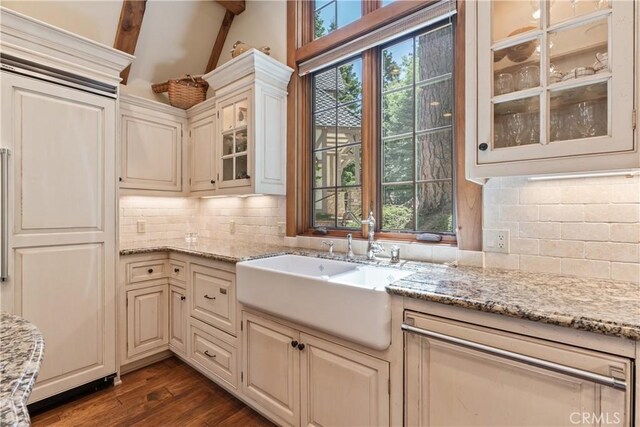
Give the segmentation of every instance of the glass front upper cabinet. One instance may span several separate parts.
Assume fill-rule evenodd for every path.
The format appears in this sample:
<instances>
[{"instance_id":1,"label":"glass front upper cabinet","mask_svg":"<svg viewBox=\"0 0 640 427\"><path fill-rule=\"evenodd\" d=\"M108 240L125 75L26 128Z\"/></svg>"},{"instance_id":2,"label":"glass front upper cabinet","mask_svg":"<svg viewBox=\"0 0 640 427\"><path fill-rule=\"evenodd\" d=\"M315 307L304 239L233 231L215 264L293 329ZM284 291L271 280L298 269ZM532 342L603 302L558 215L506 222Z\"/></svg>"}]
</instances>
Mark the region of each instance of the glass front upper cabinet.
<instances>
[{"instance_id":1,"label":"glass front upper cabinet","mask_svg":"<svg viewBox=\"0 0 640 427\"><path fill-rule=\"evenodd\" d=\"M249 144L248 124L249 120L249 99L247 94L234 98L226 102L219 107L220 115L221 134L220 171L220 188L241 185L246 185L247 180L250 178L248 166Z\"/></svg>"},{"instance_id":2,"label":"glass front upper cabinet","mask_svg":"<svg viewBox=\"0 0 640 427\"><path fill-rule=\"evenodd\" d=\"M478 120L477 163L484 164L574 156L623 151L633 149L633 129L631 124L634 85L633 80L634 2L623 0L496 0L477 2L477 23L492 23L489 27L480 24L477 29Z\"/></svg>"}]
</instances>

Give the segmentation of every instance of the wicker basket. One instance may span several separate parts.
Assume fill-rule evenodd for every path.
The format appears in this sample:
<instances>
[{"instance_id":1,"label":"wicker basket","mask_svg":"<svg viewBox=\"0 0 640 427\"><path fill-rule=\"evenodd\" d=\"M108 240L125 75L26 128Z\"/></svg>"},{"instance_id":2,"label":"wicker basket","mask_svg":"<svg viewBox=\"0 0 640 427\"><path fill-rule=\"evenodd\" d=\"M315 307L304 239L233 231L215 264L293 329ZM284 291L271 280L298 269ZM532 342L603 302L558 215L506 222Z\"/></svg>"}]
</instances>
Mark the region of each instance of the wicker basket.
<instances>
[{"instance_id":1,"label":"wicker basket","mask_svg":"<svg viewBox=\"0 0 640 427\"><path fill-rule=\"evenodd\" d=\"M168 92L169 96L169 101L172 106L184 109L187 109L205 100L208 87L208 83L200 77L193 77L188 74L185 78L173 79L163 83L153 84L152 88L155 93L159 93Z\"/></svg>"}]
</instances>

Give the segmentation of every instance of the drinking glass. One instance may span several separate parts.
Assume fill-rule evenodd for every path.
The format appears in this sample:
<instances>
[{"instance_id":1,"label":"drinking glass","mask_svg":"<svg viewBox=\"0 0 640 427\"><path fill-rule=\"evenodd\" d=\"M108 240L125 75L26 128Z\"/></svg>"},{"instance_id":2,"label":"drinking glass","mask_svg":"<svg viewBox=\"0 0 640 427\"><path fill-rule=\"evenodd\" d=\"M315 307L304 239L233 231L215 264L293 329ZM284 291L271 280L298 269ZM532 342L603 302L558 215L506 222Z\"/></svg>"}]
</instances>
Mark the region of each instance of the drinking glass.
<instances>
[{"instance_id":1,"label":"drinking glass","mask_svg":"<svg viewBox=\"0 0 640 427\"><path fill-rule=\"evenodd\" d=\"M524 133L526 118L524 113L515 113L510 116L508 127L510 139L508 146L514 146L512 145L520 146L524 141Z\"/></svg>"},{"instance_id":2,"label":"drinking glass","mask_svg":"<svg viewBox=\"0 0 640 427\"><path fill-rule=\"evenodd\" d=\"M531 88L539 86L540 83L539 78L540 70L538 66L534 65L526 66L518 70L515 79L515 84L516 90L522 90Z\"/></svg>"},{"instance_id":3,"label":"drinking glass","mask_svg":"<svg viewBox=\"0 0 640 427\"><path fill-rule=\"evenodd\" d=\"M576 104L576 126L582 138L596 136L597 132L596 125L596 107L595 103L588 101L583 101Z\"/></svg>"},{"instance_id":4,"label":"drinking glass","mask_svg":"<svg viewBox=\"0 0 640 427\"><path fill-rule=\"evenodd\" d=\"M500 95L512 92L514 89L514 81L513 76L509 73L499 73L495 78L494 87L495 95Z\"/></svg>"}]
</instances>

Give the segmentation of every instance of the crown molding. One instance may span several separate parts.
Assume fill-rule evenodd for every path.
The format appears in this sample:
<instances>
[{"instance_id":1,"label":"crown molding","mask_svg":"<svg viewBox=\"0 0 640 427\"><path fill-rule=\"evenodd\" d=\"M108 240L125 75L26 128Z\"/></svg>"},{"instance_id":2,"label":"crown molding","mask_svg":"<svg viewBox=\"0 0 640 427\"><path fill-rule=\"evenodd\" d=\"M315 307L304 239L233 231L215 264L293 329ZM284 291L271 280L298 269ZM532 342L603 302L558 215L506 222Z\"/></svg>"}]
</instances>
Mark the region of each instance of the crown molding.
<instances>
[{"instance_id":1,"label":"crown molding","mask_svg":"<svg viewBox=\"0 0 640 427\"><path fill-rule=\"evenodd\" d=\"M236 82L244 77L249 76L253 79L276 87L284 91L294 70L271 57L255 49L251 49L237 57L220 66L214 70L202 76L216 92L222 88Z\"/></svg>"},{"instance_id":2,"label":"crown molding","mask_svg":"<svg viewBox=\"0 0 640 427\"><path fill-rule=\"evenodd\" d=\"M107 46L11 10L0 6L0 52L16 57L48 66L63 71L86 77L116 86L120 81L119 73L131 63L135 57Z\"/></svg>"}]
</instances>

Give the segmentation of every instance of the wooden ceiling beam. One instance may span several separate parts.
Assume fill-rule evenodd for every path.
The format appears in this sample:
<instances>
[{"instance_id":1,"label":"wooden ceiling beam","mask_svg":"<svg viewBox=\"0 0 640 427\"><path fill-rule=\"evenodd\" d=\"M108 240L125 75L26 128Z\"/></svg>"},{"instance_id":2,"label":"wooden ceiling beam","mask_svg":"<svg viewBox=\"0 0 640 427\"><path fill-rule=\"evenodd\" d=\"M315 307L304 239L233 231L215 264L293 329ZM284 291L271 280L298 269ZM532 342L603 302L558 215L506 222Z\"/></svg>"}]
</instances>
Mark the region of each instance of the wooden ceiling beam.
<instances>
[{"instance_id":1,"label":"wooden ceiling beam","mask_svg":"<svg viewBox=\"0 0 640 427\"><path fill-rule=\"evenodd\" d=\"M134 54L144 15L146 7L146 0L123 0L120 17L114 43L114 48L130 54ZM122 82L126 86L131 66L130 65L122 71L120 75Z\"/></svg>"},{"instance_id":2,"label":"wooden ceiling beam","mask_svg":"<svg viewBox=\"0 0 640 427\"><path fill-rule=\"evenodd\" d=\"M234 18L235 14L228 9L225 13L223 20L216 39L207 65L205 73L209 72L216 68L218 61L220 57L229 31Z\"/></svg>"},{"instance_id":3,"label":"wooden ceiling beam","mask_svg":"<svg viewBox=\"0 0 640 427\"><path fill-rule=\"evenodd\" d=\"M227 10L235 15L237 15L241 13L245 10L245 0L217 0L217 2L227 9Z\"/></svg>"}]
</instances>

